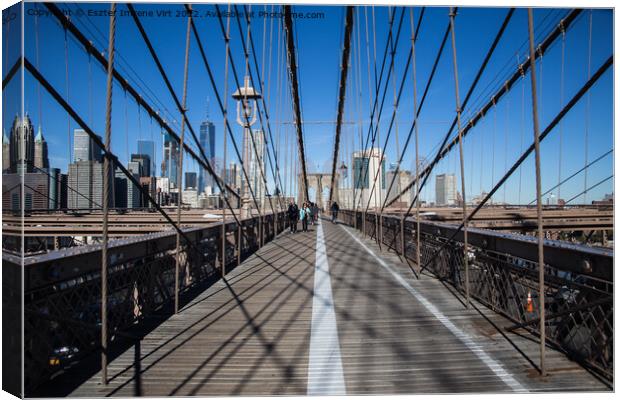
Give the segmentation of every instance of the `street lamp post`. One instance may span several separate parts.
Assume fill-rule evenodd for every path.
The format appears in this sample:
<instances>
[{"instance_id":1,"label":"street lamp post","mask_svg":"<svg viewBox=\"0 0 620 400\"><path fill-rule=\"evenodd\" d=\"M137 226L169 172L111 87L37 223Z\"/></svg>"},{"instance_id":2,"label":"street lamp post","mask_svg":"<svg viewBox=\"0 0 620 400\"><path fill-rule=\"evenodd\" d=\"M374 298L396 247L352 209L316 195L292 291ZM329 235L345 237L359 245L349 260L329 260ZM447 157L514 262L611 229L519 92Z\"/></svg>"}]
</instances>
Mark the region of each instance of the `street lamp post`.
<instances>
[{"instance_id":1,"label":"street lamp post","mask_svg":"<svg viewBox=\"0 0 620 400\"><path fill-rule=\"evenodd\" d=\"M244 82L244 86L237 89L231 96L237 101L237 123L244 128L243 149L243 165L246 166L246 173L249 173L247 167L249 159L250 161L251 126L257 121L257 106L256 101L262 97L260 93L250 86L250 77L245 75ZM250 195L249 186L251 177L248 175L246 182L242 190L242 218L246 218L250 216Z\"/></svg>"}]
</instances>

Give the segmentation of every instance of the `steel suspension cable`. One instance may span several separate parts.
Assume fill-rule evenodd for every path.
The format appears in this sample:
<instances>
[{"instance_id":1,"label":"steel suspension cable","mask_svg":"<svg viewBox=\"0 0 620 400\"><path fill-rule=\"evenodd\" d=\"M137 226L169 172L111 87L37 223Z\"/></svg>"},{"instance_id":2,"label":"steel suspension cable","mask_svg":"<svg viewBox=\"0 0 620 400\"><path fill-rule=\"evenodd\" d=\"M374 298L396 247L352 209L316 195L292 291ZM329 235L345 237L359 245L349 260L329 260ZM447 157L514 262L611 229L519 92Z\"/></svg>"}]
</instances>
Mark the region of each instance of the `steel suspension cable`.
<instances>
[{"instance_id":1,"label":"steel suspension cable","mask_svg":"<svg viewBox=\"0 0 620 400\"><path fill-rule=\"evenodd\" d=\"M415 126L415 163L416 185L415 187L416 197L416 266L420 269L421 255L421 250L420 241L421 237L420 232L420 212L419 179L419 170L420 166L419 153L419 134L418 123ZM412 59L413 102L413 115L417 117L418 113L417 104L417 79L415 42L416 36L413 32L418 32L414 28L413 7L410 10L410 22L412 35L411 37ZM402 252L403 256L406 256L406 251L404 235L405 214L401 214L401 230ZM397 164L397 171L399 171L400 161L403 159L401 154L401 159ZM424 13L424 8L422 8L421 15ZM406 139L408 144L410 136Z\"/></svg>"},{"instance_id":2,"label":"steel suspension cable","mask_svg":"<svg viewBox=\"0 0 620 400\"><path fill-rule=\"evenodd\" d=\"M228 76L229 68L227 55L229 51L230 29L230 16L231 6L229 3L228 8L225 41L224 66L224 93L228 93ZM223 118L224 122L223 141L223 169L222 174L225 184L227 181L227 138L228 116L228 100L224 101ZM227 242L226 235L226 226L225 222L226 218L226 207L223 207L222 212L222 230L221 234L222 238L221 267L221 276L224 277L226 273L226 246ZM241 261L241 248L240 244L241 240L241 226L239 225L237 229L237 242L238 246L237 251L237 259L239 265ZM226 192L221 190L222 202L226 202ZM236 182L236 176L233 176L233 180ZM236 174L236 171L232 173Z\"/></svg>"},{"instance_id":3,"label":"steel suspension cable","mask_svg":"<svg viewBox=\"0 0 620 400\"><path fill-rule=\"evenodd\" d=\"M185 131L185 119L183 118L181 122L181 127L180 146L179 153L177 157L177 182L178 186L177 199L177 224L181 226L182 187L183 169L183 150ZM182 107L184 111L186 110L189 57L190 45L191 14L189 14L187 22L185 48L185 57L183 81ZM175 315L179 310L179 278L181 258L181 236L177 232L176 239L175 266L175 281L174 304L174 309Z\"/></svg>"},{"instance_id":4,"label":"steel suspension cable","mask_svg":"<svg viewBox=\"0 0 620 400\"><path fill-rule=\"evenodd\" d=\"M259 102L257 104L259 120L264 138L266 138L266 131L269 135L269 140L263 140L263 142L269 142L273 151L276 165L275 172L269 148L266 143L262 143L266 150L271 171L275 186L281 185L277 157L277 153L274 148L273 139L267 104L264 96L261 98L263 105L262 111ZM256 57L256 53L250 29L249 11L246 9L246 23L248 30L248 37L247 42L252 50L254 65L258 75L259 69ZM235 11L237 23L245 56L249 57L249 50L245 40L243 38L241 24L236 4ZM253 74L249 65L249 59L248 60L247 71L249 75L251 84L255 86ZM267 182L264 170L264 166L261 166L261 174L265 184L265 188L267 188ZM259 90L264 94L263 82L258 78ZM235 74L235 80L239 82L236 74L236 70L234 66L234 61L231 60L231 65ZM262 115L263 111L265 115L267 130L265 130L265 123L263 122ZM280 196L278 195L278 201L282 207ZM256 151L253 136L251 137ZM271 198L269 199L272 211Z\"/></svg>"},{"instance_id":5,"label":"steel suspension cable","mask_svg":"<svg viewBox=\"0 0 620 400\"><path fill-rule=\"evenodd\" d=\"M567 201L566 200L566 204L570 203L571 202L577 198L585 194L589 191L599 186L609 180L613 178L613 174L605 178L597 183L587 188L583 191L578 194Z\"/></svg>"},{"instance_id":6,"label":"steel suspension cable","mask_svg":"<svg viewBox=\"0 0 620 400\"><path fill-rule=\"evenodd\" d=\"M571 99L539 135L539 142L543 141L564 117L582 98L598 80L613 64L613 56L610 56L598 69L592 76ZM529 156L535 149L535 145L533 142L521 155L507 172L499 179L495 185L480 203L469 214L467 218L468 222L478 213L494 194L507 180ZM454 239L463 227L461 223L444 244L431 255L428 262L424 265L423 270L428 268L437 255L444 249L446 245Z\"/></svg>"},{"instance_id":7,"label":"steel suspension cable","mask_svg":"<svg viewBox=\"0 0 620 400\"><path fill-rule=\"evenodd\" d=\"M202 145L201 145L189 120L174 89L173 88L157 54L132 4L130 3L125 4L128 8L136 26L140 32L141 36L147 47L167 88L171 95L177 108L186 124L188 129L198 148L207 171L212 175L220 190L223 190L222 186L226 187L225 183L221 181L221 179L212 167ZM194 25L193 18L191 20L192 28Z\"/></svg>"},{"instance_id":8,"label":"steel suspension cable","mask_svg":"<svg viewBox=\"0 0 620 400\"><path fill-rule=\"evenodd\" d=\"M544 280L544 240L541 191L541 167L538 107L538 100L537 96L534 39L534 32L533 11L530 7L528 10L528 25L530 49L530 57L532 64L530 75L531 85L533 122L535 157L536 186L537 204L538 244L539 293L538 295L540 325L540 372L542 376L546 376L545 359L545 331L546 327L545 322L545 311L546 305L545 301Z\"/></svg>"},{"instance_id":9,"label":"steel suspension cable","mask_svg":"<svg viewBox=\"0 0 620 400\"><path fill-rule=\"evenodd\" d=\"M566 36L564 29L562 29L561 61L560 76L560 107L563 107L564 100L565 66L565 58ZM560 122L559 131L559 149L558 172L558 183L557 187L558 189L557 196L558 202L561 197L561 186L559 183L562 179L562 166L563 144L563 122Z\"/></svg>"},{"instance_id":10,"label":"steel suspension cable","mask_svg":"<svg viewBox=\"0 0 620 400\"><path fill-rule=\"evenodd\" d=\"M451 36L453 63L455 90L455 97L457 120L457 127L459 140L460 172L462 195L463 223L464 242L463 255L463 259L465 270L465 281L466 303L466 308L470 307L469 269L468 252L468 226L466 216L467 214L465 177L462 139L461 118L461 105L459 95L459 85L458 68L456 46L455 20L456 12L452 7L449 14L451 29Z\"/></svg>"},{"instance_id":11,"label":"steel suspension cable","mask_svg":"<svg viewBox=\"0 0 620 400\"><path fill-rule=\"evenodd\" d=\"M64 30L68 30L84 48L90 54L105 68L107 65L107 61L102 55L71 21L67 19L57 6L52 3L45 3L46 7L50 10L51 14L60 22ZM114 67L113 74L116 81L126 90L130 93L138 105L142 106L149 114L151 118L155 119L160 127L162 128L178 142L180 140L179 136L160 115L160 113L147 103L144 99L118 70ZM185 151L214 177L221 190L222 181L215 173L201 148L199 148L202 152L202 159L188 146L185 146ZM226 185L226 189L236 197L238 198L237 193Z\"/></svg>"},{"instance_id":12,"label":"steel suspension cable","mask_svg":"<svg viewBox=\"0 0 620 400\"><path fill-rule=\"evenodd\" d=\"M378 82L376 83L375 88L374 99L370 119L369 127L365 141L362 147L362 169L360 179L362 183L362 191L369 173L370 163L370 159L373 153L372 149L376 140L379 127L379 123L383 109L392 71L392 67L394 62L394 54L391 54L390 61L388 68L387 76L377 117L376 127L375 124L375 118L379 97L379 91L383 83L383 76L387 59L388 52L393 35L393 24L396 11L390 17L389 28ZM404 15L404 7L402 7L395 43L397 47L399 41ZM372 192L368 197L368 203L369 204L372 197ZM364 210L364 215L368 212L368 204ZM368 157L368 165L363 161ZM362 201L363 191L360 195L360 202ZM381 168L381 160L379 160L379 171ZM369 150L372 154L367 156Z\"/></svg>"},{"instance_id":13,"label":"steel suspension cable","mask_svg":"<svg viewBox=\"0 0 620 400\"><path fill-rule=\"evenodd\" d=\"M107 375L108 353L108 316L107 310L108 296L107 296L108 284L108 211L111 199L113 199L110 181L111 170L110 169L110 159L106 156L103 161L103 214L102 233L101 262L101 375L101 383L107 386L108 380ZM106 91L105 137L104 152L110 153L111 135L112 101L113 79L112 73L113 69L115 50L116 10L116 3L111 3L110 8L108 55Z\"/></svg>"},{"instance_id":14,"label":"steel suspension cable","mask_svg":"<svg viewBox=\"0 0 620 400\"><path fill-rule=\"evenodd\" d=\"M304 145L304 135L303 137L300 97L300 86L298 80L298 71L297 59L295 49L295 40L293 30L293 23L291 13L291 6L284 5L283 8L285 29L286 35L287 51L291 91L292 103L297 131L298 151L298 158L301 165L301 169L303 180L303 191L304 199L308 200L308 184Z\"/></svg>"},{"instance_id":15,"label":"steel suspension cable","mask_svg":"<svg viewBox=\"0 0 620 400\"><path fill-rule=\"evenodd\" d=\"M604 158L608 155L613 153L613 148L612 148L583 167L568 177L559 182L559 183L548 190L541 195L543 197L551 192L558 187L570 180L577 175ZM527 204L530 205L536 201L536 199L534 199ZM576 197L583 194L582 192Z\"/></svg>"},{"instance_id":16,"label":"steel suspension cable","mask_svg":"<svg viewBox=\"0 0 620 400\"><path fill-rule=\"evenodd\" d=\"M460 108L465 108L484 71L502 36L514 12L514 8L511 8L508 12L485 57L469 89ZM419 115L430 86L431 81L444 48L450 29L449 23L436 58L434 67L425 89L421 102L409 133L410 136L413 128L417 123ZM426 177L420 186L421 190L423 189L432 169L438 162L443 149L449 138L457 122L457 117L455 116L450 128L446 134L432 163L426 167L422 174ZM412 187L415 181L412 181L402 190L397 198L401 196ZM412 201L405 215L410 213L413 203ZM389 206L396 198L384 204L383 207ZM408 140L402 153L406 152ZM390 187L394 184L392 180ZM416 176L416 180L421 178Z\"/></svg>"},{"instance_id":17,"label":"steel suspension cable","mask_svg":"<svg viewBox=\"0 0 620 400\"><path fill-rule=\"evenodd\" d=\"M406 83L406 78L412 58L412 52L410 49L407 59L406 64L404 68L398 91L398 96L395 92L395 98L393 110L385 140L381 153L383 159L389 141L396 117L396 115L401 96L403 92L405 81ZM369 199L366 208L365 212L367 212L370 204L370 199L374 192L379 174L381 172L381 168L378 168L373 179L373 185L371 190L369 194ZM397 174L394 174L392 180L396 179ZM395 52L393 52L392 57L395 57ZM393 72L393 62L391 66ZM378 189L378 192L381 192L381 189ZM381 208L380 212L383 210ZM384 90L384 94L386 93ZM373 142L374 145L374 139Z\"/></svg>"},{"instance_id":18,"label":"steel suspension cable","mask_svg":"<svg viewBox=\"0 0 620 400\"><path fill-rule=\"evenodd\" d=\"M341 74L340 78L337 111L337 116L332 166L330 190L328 205L331 206L333 197L339 149L340 138L346 97L347 81L349 69L349 65L351 42L351 36L354 22L353 17L354 6L347 6L346 10L345 25L345 30L343 42L343 46L341 64Z\"/></svg>"},{"instance_id":19,"label":"steel suspension cable","mask_svg":"<svg viewBox=\"0 0 620 400\"><path fill-rule=\"evenodd\" d=\"M110 151L105 151L105 145L101 138L96 134L67 102L63 97L36 68L28 59L24 57L23 62L25 69L30 72L33 77L38 81L61 107L67 111L70 117L89 135L90 139L98 148L102 149L103 157L107 157L112 161L114 166L120 170L138 189L142 194L170 224L176 231L182 231L170 217L159 205L147 190L143 189L138 181L119 160L117 156ZM187 241L190 239L184 236Z\"/></svg>"},{"instance_id":20,"label":"steel suspension cable","mask_svg":"<svg viewBox=\"0 0 620 400\"><path fill-rule=\"evenodd\" d=\"M520 76L521 70L526 71L530 68L530 59L528 58L523 64L519 65L516 72L510 77L481 109L469 121L463 130L463 137L465 137L472 128L480 121L502 96L506 94L506 90L510 89ZM541 57L561 34L561 31L558 25L538 46L536 57ZM567 29L576 19L581 12L581 9L572 9L563 20L564 28ZM439 155L439 158L442 158L457 144L458 140L453 139L447 146L445 146ZM427 176L431 169L430 165L424 169L421 175ZM414 185L413 181L404 188L403 193ZM391 205L388 202L387 206Z\"/></svg>"},{"instance_id":21,"label":"steel suspension cable","mask_svg":"<svg viewBox=\"0 0 620 400\"><path fill-rule=\"evenodd\" d=\"M372 107L370 115L370 121L367 135L362 147L362 153L361 157L362 163L359 180L361 181L360 204L362 200L365 183L364 183L368 176L368 171L370 164L370 160L368 160L368 166L364 161L366 158L367 147L369 143L371 134L373 130L375 115L378 103L379 92L383 79L383 75L387 58L389 46L389 42L392 37L393 31L393 26L395 13L393 13L390 19L388 31L388 36L385 47L379 79L377 82L376 69L376 40L375 43L375 56L374 60L375 68L375 90L372 97ZM368 90L370 93L370 54L368 38L368 22L366 18L366 42L367 52ZM404 8L403 8L398 30L399 34L402 26L402 22L404 14ZM389 80L390 71L388 67L388 78L386 83L386 87ZM376 130L373 135L373 144L375 138ZM372 37L375 37L374 32ZM374 28L374 21L373 23L373 30ZM363 173L363 177L360 175ZM364 210L364 216L366 213Z\"/></svg>"},{"instance_id":22,"label":"steel suspension cable","mask_svg":"<svg viewBox=\"0 0 620 400\"><path fill-rule=\"evenodd\" d=\"M400 170L400 166L410 142L413 132L417 127L418 119L430 88L431 83L432 83L449 34L450 30L450 24L448 24L446 29L436 56L420 102L417 106L416 114L409 130L408 135L397 162L397 168L388 188L387 193L391 192L395 179ZM399 194L389 201L387 199L382 205L382 210L398 199L410 189L413 185L412 183L408 184L406 189L401 190ZM414 36L414 43L417 39L417 38L425 8L422 9L416 28L416 32ZM410 51L410 55L412 56L412 51Z\"/></svg>"},{"instance_id":23,"label":"steel suspension cable","mask_svg":"<svg viewBox=\"0 0 620 400\"><path fill-rule=\"evenodd\" d=\"M206 56L202 42L200 39L193 17L191 20L191 27L194 38L197 44L198 50L206 70L220 109L223 114L224 108L222 98L219 92L208 60ZM249 182L249 177L246 170L243 159L241 155L228 120L225 121L225 122L234 148L237 156L241 163L241 169L246 180L246 182ZM255 205L259 208L254 192L251 186L248 186ZM231 210L235 218L236 222L240 223L229 202L227 200L227 205ZM192 6L186 4L185 6L187 11L191 14ZM236 198L240 198L238 194ZM220 185L220 192L222 189ZM188 129L190 126L188 123ZM230 53L230 48L228 52Z\"/></svg>"},{"instance_id":24,"label":"steel suspension cable","mask_svg":"<svg viewBox=\"0 0 620 400\"><path fill-rule=\"evenodd\" d=\"M268 135L269 133L269 142L271 145L272 150L274 154L275 166L275 173L274 170L273 163L269 151L269 147L265 146L267 150L267 154L274 181L275 186L281 185L281 181L279 173L278 154L275 149L269 114L265 96L260 99L263 105L262 111L265 115L267 130ZM247 38L252 51L254 66L258 75L259 70L253 38L251 31ZM259 119L263 131L265 131L262 116L260 104L257 103L259 114ZM259 86L259 90L263 93L265 93L264 84L261 79L258 80ZM250 25L250 13L246 10L246 23L249 28ZM245 52L247 52L247 47L246 42L241 35L242 44ZM253 86L254 84L254 79L250 67L249 69L249 75ZM239 13L237 12L236 15L239 28L241 30ZM279 195L278 200L281 206L281 200ZM235 10L237 11L237 7L235 4Z\"/></svg>"},{"instance_id":25,"label":"steel suspension cable","mask_svg":"<svg viewBox=\"0 0 620 400\"><path fill-rule=\"evenodd\" d=\"M589 92L586 99L585 120L584 145L584 166L588 163L589 136L590 114L590 105L591 101L590 97L591 97ZM592 11L591 9L589 14L588 43L588 60L587 75L590 79L591 71L592 49ZM584 175L583 205L584 203L585 205L587 197L586 196L588 191L587 186L588 177L586 168Z\"/></svg>"}]
</instances>

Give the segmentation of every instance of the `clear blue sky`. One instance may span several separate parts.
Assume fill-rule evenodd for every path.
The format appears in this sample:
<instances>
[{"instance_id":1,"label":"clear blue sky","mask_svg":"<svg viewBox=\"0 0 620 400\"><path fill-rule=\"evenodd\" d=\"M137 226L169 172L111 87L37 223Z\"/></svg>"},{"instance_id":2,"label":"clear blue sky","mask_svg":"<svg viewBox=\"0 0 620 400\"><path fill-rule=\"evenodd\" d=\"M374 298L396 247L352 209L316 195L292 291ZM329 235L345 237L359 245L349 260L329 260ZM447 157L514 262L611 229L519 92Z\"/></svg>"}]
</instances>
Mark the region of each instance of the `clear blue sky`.
<instances>
[{"instance_id":1,"label":"clear blue sky","mask_svg":"<svg viewBox=\"0 0 620 400\"><path fill-rule=\"evenodd\" d=\"M466 190L468 198L492 187L492 180L497 180L533 140L529 74L464 139ZM307 121L335 121L344 20L344 7L293 6L296 12L323 12L324 18L295 20L303 119ZM542 144L543 191L558 183L559 157L563 178L583 167L586 155L590 161L613 148L613 75L610 69L591 91L589 114L584 97ZM265 79L273 139L280 142L280 164L284 167L285 142L295 143L286 73L281 63L283 39L279 19L267 19L254 16L251 27L259 64L263 62L263 29L266 33ZM168 120L181 121L177 110L131 17L117 18L117 67ZM508 9L498 8L461 8L456 19L457 57L462 101ZM349 74L345 120L362 121L362 132L366 136L370 111L369 85L374 93L373 8L358 7L355 11L353 64ZM92 59L89 73L89 57L68 33L69 101L97 133L104 134L105 92L105 71ZM455 114L454 85L450 41L448 42L419 120L420 155L432 159ZM57 90L66 95L67 86L64 32L53 16L25 16L25 53ZM136 10L151 10L156 15L141 19L179 97L182 92L183 66L186 18L176 16L182 5L135 5ZM488 99L527 54L527 9L517 9L487 69L464 112L464 122ZM66 171L71 149L70 134L77 125L71 120L69 132L67 115L26 72L25 90L26 108L37 127L40 123L49 145L51 165ZM114 88L112 150L124 161L135 151L137 139L154 139L160 163L161 137L159 129L116 84ZM195 42L191 41L187 111L197 135L201 121L206 118L208 97L210 117L216 125L216 155L223 158L222 116ZM564 102L568 101L587 79L590 10L585 10L567 32L565 40ZM418 101L423 93L442 35L448 23L448 8L427 8L416 46ZM542 130L560 109L562 40L558 40L538 65L541 117L540 125ZM224 94L224 42L217 18L207 16L213 5L195 5L195 9L204 17L195 19L220 93ZM330 170L335 124L308 124L304 126L307 161L309 170ZM73 12L72 20L101 51L107 48L108 17L80 15L76 13L109 9L109 4L60 4ZM390 82L379 130L382 147L393 108L394 78L400 84L411 43L410 18L407 8L395 58L395 71ZM611 10L593 10L591 72L595 71L612 52L613 15ZM494 197L497 201L528 203L535 196L533 155L523 166ZM413 81L410 67L396 118L401 149L413 118ZM555 26L568 10L562 9L535 9L537 43ZM388 7L374 7L377 59L379 69L388 32ZM359 149L359 125L344 125L340 159L350 166L350 152ZM16 23L3 25L5 55L3 68L6 72L17 56ZM7 132L19 106L15 99L20 91L17 79L6 88L3 125ZM244 60L236 18L231 18L231 47L240 81L244 74ZM609 156L588 170L588 187L613 173L613 156ZM561 186L561 197L568 199L584 189L584 173ZM435 173L458 173L458 151L454 151L436 167ZM588 193L587 202L613 191L613 179ZM236 85L230 69L226 99L233 118L236 108L230 96ZM395 129L386 150L388 164L397 160ZM413 169L415 153L412 142L404 158L403 169ZM434 178L421 196L424 200L434 201ZM370 85L368 79L366 31L370 40ZM231 119L237 141L241 145L241 128ZM227 161L237 159L229 139ZM48 10L40 4L26 3L27 9ZM188 160L184 169L197 171L197 164ZM157 10L172 11L170 16L157 16ZM252 11L264 11L264 5L254 5ZM282 96L278 96L278 75L281 79ZM361 72L361 87L357 84L357 67ZM416 23L421 9L413 9ZM360 114L356 104L361 90ZM118 10L126 10L126 5L118 4ZM271 80L267 79L271 59ZM278 120L290 123L278 126ZM560 129L563 138L560 152Z\"/></svg>"}]
</instances>

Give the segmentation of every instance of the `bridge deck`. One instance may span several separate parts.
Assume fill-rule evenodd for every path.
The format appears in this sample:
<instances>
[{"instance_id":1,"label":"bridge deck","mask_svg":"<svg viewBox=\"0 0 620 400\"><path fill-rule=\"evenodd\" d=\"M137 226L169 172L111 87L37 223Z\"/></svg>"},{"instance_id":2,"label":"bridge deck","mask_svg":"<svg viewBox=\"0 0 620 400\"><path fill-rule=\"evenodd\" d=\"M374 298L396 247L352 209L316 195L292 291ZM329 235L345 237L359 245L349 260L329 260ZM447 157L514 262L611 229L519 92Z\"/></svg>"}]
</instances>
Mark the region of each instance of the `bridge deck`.
<instances>
[{"instance_id":1,"label":"bridge deck","mask_svg":"<svg viewBox=\"0 0 620 400\"><path fill-rule=\"evenodd\" d=\"M72 394L80 397L114 395L254 395L328 393L367 394L537 391L560 390L609 390L606 386L557 351L547 350L548 377L540 378L534 366L538 361L538 344L528 335L499 333L496 328L510 325L509 321L476 303L474 308L465 309L460 296L431 276L414 277L409 266L393 254L380 251L374 242L363 239L352 229L324 222L307 233L285 234L265 246L240 266L185 306L182 311L153 330L140 343L139 358L133 348L116 358L109 367L110 384L100 386L98 373L78 387Z\"/></svg>"}]
</instances>

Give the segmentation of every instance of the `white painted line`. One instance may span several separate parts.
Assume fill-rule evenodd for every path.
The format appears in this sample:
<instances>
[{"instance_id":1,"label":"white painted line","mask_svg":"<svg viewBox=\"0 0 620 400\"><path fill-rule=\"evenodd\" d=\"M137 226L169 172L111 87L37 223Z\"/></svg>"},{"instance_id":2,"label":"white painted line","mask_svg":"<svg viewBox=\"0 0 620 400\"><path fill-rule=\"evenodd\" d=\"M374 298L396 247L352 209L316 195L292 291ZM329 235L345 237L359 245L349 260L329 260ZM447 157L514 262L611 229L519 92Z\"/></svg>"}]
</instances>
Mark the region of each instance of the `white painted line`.
<instances>
[{"instance_id":1,"label":"white painted line","mask_svg":"<svg viewBox=\"0 0 620 400\"><path fill-rule=\"evenodd\" d=\"M322 226L320 220L317 226L316 260L314 271L314 293L313 297L311 331L309 354L307 395L345 395L346 393L336 318L333 301L331 283Z\"/></svg>"},{"instance_id":2,"label":"white painted line","mask_svg":"<svg viewBox=\"0 0 620 400\"><path fill-rule=\"evenodd\" d=\"M348 229L343 227L346 232L361 246L371 255L403 286L436 318L449 330L492 371L498 377L511 388L517 392L530 392L526 388L515 379L509 372L504 369L502 365L486 353L470 336L455 325L439 310L418 291L414 288L396 271L378 256L352 233Z\"/></svg>"}]
</instances>

